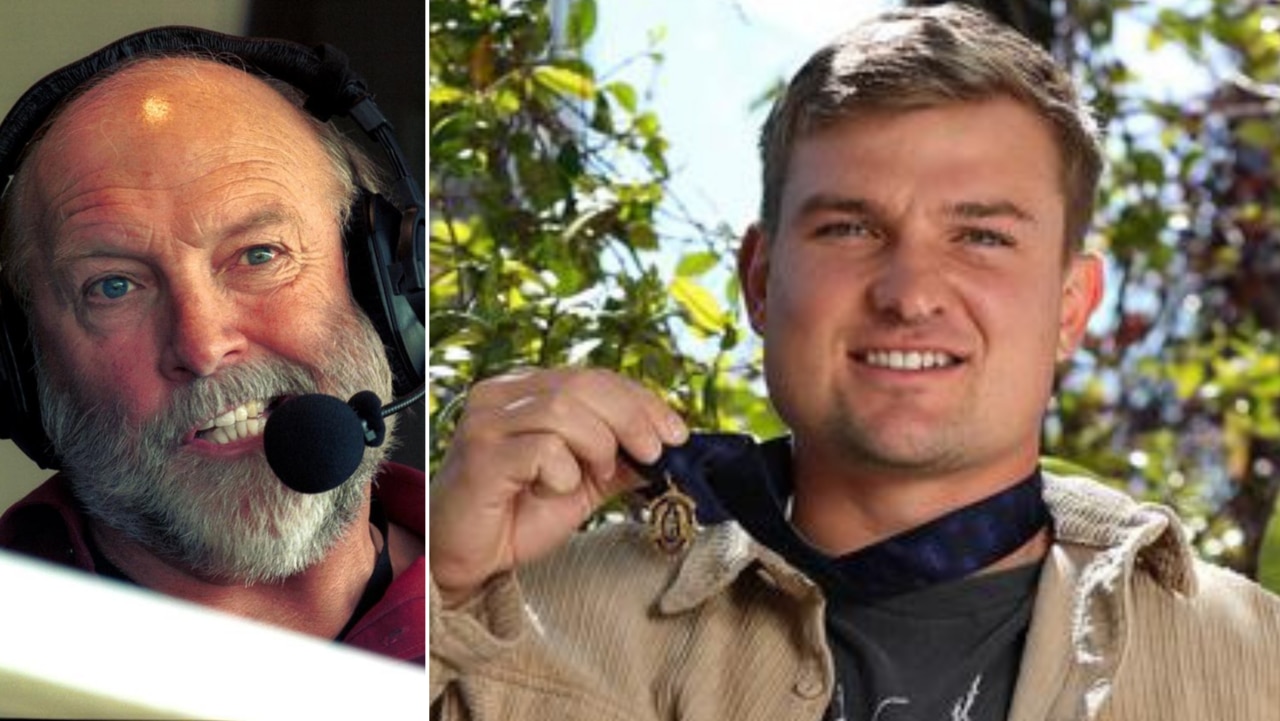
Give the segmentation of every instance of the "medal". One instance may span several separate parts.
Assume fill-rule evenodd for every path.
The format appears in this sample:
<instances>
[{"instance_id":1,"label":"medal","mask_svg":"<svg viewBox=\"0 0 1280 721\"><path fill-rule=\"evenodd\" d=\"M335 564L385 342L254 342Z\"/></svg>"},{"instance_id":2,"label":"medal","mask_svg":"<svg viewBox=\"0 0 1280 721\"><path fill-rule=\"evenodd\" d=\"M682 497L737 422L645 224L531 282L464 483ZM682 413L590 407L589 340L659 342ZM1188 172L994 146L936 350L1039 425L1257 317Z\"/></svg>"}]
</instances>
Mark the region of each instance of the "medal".
<instances>
[{"instance_id":1,"label":"medal","mask_svg":"<svg viewBox=\"0 0 1280 721\"><path fill-rule=\"evenodd\" d=\"M659 496L650 501L647 506L647 522L650 540L656 549L668 555L675 555L687 549L693 542L697 529L695 512L696 506L694 499L680 490L668 472L664 477L667 489Z\"/></svg>"}]
</instances>

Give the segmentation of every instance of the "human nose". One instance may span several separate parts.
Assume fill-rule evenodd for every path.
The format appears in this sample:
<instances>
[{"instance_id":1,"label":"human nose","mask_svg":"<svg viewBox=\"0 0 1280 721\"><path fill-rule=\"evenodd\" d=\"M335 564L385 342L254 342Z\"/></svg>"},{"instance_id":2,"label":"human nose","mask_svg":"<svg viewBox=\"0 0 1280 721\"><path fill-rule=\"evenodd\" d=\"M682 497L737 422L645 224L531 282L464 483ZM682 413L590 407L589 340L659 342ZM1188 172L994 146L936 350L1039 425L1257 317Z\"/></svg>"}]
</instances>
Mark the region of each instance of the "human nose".
<instances>
[{"instance_id":1,"label":"human nose","mask_svg":"<svg viewBox=\"0 0 1280 721\"><path fill-rule=\"evenodd\" d=\"M168 336L162 362L165 376L179 382L212 375L245 350L246 340L240 328L238 315L233 305L221 298L211 289L190 285L171 291Z\"/></svg>"},{"instance_id":2,"label":"human nose","mask_svg":"<svg viewBox=\"0 0 1280 721\"><path fill-rule=\"evenodd\" d=\"M908 243L898 242L886 249L883 262L877 277L870 287L871 303L877 312L890 317L897 322L912 324L922 322L943 313L945 288L938 259L926 249Z\"/></svg>"}]
</instances>

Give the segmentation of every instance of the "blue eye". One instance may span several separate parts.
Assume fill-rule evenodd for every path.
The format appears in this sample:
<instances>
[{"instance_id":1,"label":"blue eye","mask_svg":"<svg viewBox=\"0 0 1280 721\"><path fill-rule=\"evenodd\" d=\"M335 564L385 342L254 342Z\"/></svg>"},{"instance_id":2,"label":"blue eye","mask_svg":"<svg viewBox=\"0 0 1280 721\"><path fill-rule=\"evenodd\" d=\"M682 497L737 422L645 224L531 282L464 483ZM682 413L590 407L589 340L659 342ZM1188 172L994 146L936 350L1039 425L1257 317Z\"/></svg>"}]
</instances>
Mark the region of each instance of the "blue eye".
<instances>
[{"instance_id":1,"label":"blue eye","mask_svg":"<svg viewBox=\"0 0 1280 721\"><path fill-rule=\"evenodd\" d=\"M274 259L276 255L276 251L270 247L262 246L258 246L245 251L243 257L246 263L252 266L265 264Z\"/></svg>"},{"instance_id":2,"label":"blue eye","mask_svg":"<svg viewBox=\"0 0 1280 721\"><path fill-rule=\"evenodd\" d=\"M966 241L972 244L981 246L1000 247L1013 245L1012 239L1007 234L991 230L978 228L966 231Z\"/></svg>"},{"instance_id":3,"label":"blue eye","mask_svg":"<svg viewBox=\"0 0 1280 721\"><path fill-rule=\"evenodd\" d=\"M118 300L128 293L134 286L133 282L121 276L111 276L97 281L89 287L89 295L97 294L109 300Z\"/></svg>"},{"instance_id":4,"label":"blue eye","mask_svg":"<svg viewBox=\"0 0 1280 721\"><path fill-rule=\"evenodd\" d=\"M876 236L876 231L869 223L859 220L848 220L824 223L814 230L815 237L831 238Z\"/></svg>"}]
</instances>

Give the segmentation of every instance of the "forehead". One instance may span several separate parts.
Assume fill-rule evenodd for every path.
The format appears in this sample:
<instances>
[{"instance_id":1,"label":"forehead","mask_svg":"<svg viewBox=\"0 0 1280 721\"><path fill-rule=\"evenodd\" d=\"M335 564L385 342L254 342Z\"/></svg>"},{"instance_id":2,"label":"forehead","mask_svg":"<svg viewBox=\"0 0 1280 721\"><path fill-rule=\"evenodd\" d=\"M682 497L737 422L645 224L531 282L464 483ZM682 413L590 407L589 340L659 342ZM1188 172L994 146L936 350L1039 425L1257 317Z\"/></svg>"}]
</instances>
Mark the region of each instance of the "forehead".
<instances>
[{"instance_id":1,"label":"forehead","mask_svg":"<svg viewBox=\"0 0 1280 721\"><path fill-rule=\"evenodd\" d=\"M67 104L29 158L38 195L49 203L69 193L82 192L96 182L143 188L176 187L222 168L255 163L297 178L299 185L323 185L328 157L315 129L299 109L264 81L216 61L188 58L144 60L116 72Z\"/></svg>"},{"instance_id":2,"label":"forehead","mask_svg":"<svg viewBox=\"0 0 1280 721\"><path fill-rule=\"evenodd\" d=\"M1061 152L1050 124L1023 103L1003 95L979 100L949 102L910 108L870 108L817 127L796 140L788 161L789 186L806 177L820 182L831 177L857 181L874 186L884 180L884 174L956 181L953 190L960 192L968 183L980 180L1014 188L1033 182L1036 188L1049 187L1061 193Z\"/></svg>"},{"instance_id":3,"label":"forehead","mask_svg":"<svg viewBox=\"0 0 1280 721\"><path fill-rule=\"evenodd\" d=\"M285 123L289 130L303 131L307 127L302 118L302 111L261 78L217 61L192 57L143 59L129 64L97 82L67 103L50 126L49 136L73 131L87 119L97 125L109 119L118 129L135 126L154 128L179 127L181 123L208 119L210 113L225 113L215 127L229 129L255 125Z\"/></svg>"},{"instance_id":4,"label":"forehead","mask_svg":"<svg viewBox=\"0 0 1280 721\"><path fill-rule=\"evenodd\" d=\"M909 110L874 111L834 123L799 140L793 147L778 204L778 229L797 228L827 212L868 213L897 219L919 211L935 218L994 217L1033 219L1035 227L1050 235L1064 231L1067 200L1061 172L1061 154L1049 125L1038 114L1013 99L997 98L979 101L966 101Z\"/></svg>"}]
</instances>

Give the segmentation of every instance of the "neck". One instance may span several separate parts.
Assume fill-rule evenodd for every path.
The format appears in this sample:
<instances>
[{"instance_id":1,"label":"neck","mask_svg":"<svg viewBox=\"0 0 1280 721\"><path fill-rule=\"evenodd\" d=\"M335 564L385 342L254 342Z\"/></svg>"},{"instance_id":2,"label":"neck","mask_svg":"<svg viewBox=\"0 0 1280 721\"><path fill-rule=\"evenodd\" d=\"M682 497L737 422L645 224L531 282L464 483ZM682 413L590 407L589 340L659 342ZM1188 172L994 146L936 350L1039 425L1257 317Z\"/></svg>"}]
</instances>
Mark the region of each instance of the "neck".
<instances>
[{"instance_id":1,"label":"neck","mask_svg":"<svg viewBox=\"0 0 1280 721\"><path fill-rule=\"evenodd\" d=\"M1051 542L1051 536L1047 529L1039 532L1020 548L980 571L978 575L1006 570L1038 561L1047 555Z\"/></svg>"},{"instance_id":2,"label":"neck","mask_svg":"<svg viewBox=\"0 0 1280 721\"><path fill-rule=\"evenodd\" d=\"M960 474L938 474L910 477L874 469L854 470L847 464L804 463L813 456L798 452L793 455L794 495L791 522L810 544L832 556L841 556L872 545L1007 489L1022 480L1035 469L1035 458L998 472L989 471L979 476ZM822 472L823 468L840 468L840 473Z\"/></svg>"},{"instance_id":3,"label":"neck","mask_svg":"<svg viewBox=\"0 0 1280 721\"><path fill-rule=\"evenodd\" d=\"M386 541L368 522L369 509L367 500L355 520L345 531L338 542L318 563L280 582L247 585L232 579L212 579L198 575L159 556L114 529L94 521L90 521L90 532L104 556L138 584L164 594L255 620L328 639L334 638L347 622L357 605L371 574L378 552Z\"/></svg>"}]
</instances>

